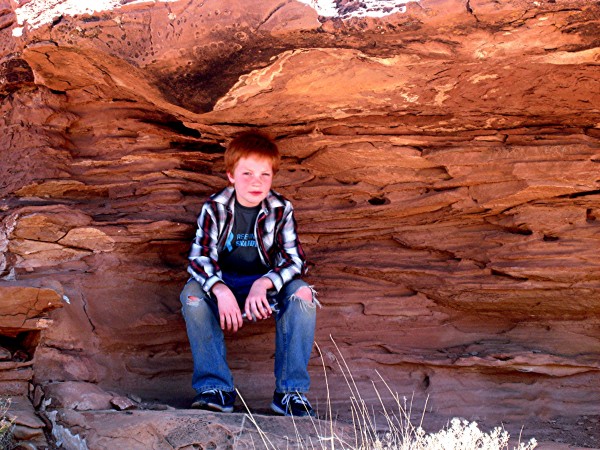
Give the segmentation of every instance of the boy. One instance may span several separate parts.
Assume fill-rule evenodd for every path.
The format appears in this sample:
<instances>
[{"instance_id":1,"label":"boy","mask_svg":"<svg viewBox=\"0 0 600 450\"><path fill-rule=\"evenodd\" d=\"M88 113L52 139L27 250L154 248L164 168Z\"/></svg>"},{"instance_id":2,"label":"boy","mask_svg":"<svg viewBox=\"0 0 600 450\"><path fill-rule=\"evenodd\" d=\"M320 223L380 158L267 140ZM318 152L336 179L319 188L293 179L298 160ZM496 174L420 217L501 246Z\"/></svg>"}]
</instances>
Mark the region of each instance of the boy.
<instances>
[{"instance_id":1,"label":"boy","mask_svg":"<svg viewBox=\"0 0 600 450\"><path fill-rule=\"evenodd\" d=\"M299 278L306 272L305 257L298 237L291 203L271 189L272 179L278 169L280 157L277 147L271 139L257 132L247 132L235 138L225 151L225 166L230 186L215 194L204 204L198 219L198 228L190 251L188 272L192 274L180 297L194 364L192 384L197 393L191 407L231 413L236 397L232 376L226 360L224 330L235 333L243 325L242 308L247 318L262 320L274 315L276 323L275 377L276 386L271 407L277 414L299 416L316 415L305 395L309 388L310 380L307 368L314 338L317 300L311 287Z\"/></svg>"}]
</instances>

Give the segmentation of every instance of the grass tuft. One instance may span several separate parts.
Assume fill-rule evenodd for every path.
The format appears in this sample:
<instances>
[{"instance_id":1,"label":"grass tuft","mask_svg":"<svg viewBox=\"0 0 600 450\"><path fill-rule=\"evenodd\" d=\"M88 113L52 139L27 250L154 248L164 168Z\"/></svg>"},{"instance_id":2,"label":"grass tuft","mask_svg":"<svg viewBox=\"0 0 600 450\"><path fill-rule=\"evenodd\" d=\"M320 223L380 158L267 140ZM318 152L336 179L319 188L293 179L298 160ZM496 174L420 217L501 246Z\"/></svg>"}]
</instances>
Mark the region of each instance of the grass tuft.
<instances>
[{"instance_id":1,"label":"grass tuft","mask_svg":"<svg viewBox=\"0 0 600 450\"><path fill-rule=\"evenodd\" d=\"M13 424L14 420L8 418L8 411L12 401L8 398L0 398L0 449L8 449L12 447L13 441Z\"/></svg>"},{"instance_id":2,"label":"grass tuft","mask_svg":"<svg viewBox=\"0 0 600 450\"><path fill-rule=\"evenodd\" d=\"M342 353L332 337L331 339L339 356L336 360L349 390L353 432L351 436L342 436L337 433L334 416L332 412L327 375L323 361L327 394L327 411L320 415L325 420L315 420L311 418L312 425L319 438L317 443L302 438L293 420L298 445L294 448L326 450L480 450L508 450L510 437L508 432L501 427L496 427L488 433L481 431L477 423L459 418L452 418L448 425L438 432L428 434L423 428L423 421L428 399L425 403L422 414L417 425L413 424L412 415L412 397L410 401L394 392L380 374L375 372L386 388L385 396L391 396L396 406L392 411L384 405L384 400L375 383L372 383L382 411L375 414L375 406L365 402ZM247 416L257 429L264 445L268 449L277 449L261 429L244 402L248 412ZM526 443L521 443L519 438L519 443L512 450L533 450L537 445L536 439L532 439ZM383 417L384 427L377 426L377 419ZM323 357L320 347L315 344L322 361Z\"/></svg>"}]
</instances>

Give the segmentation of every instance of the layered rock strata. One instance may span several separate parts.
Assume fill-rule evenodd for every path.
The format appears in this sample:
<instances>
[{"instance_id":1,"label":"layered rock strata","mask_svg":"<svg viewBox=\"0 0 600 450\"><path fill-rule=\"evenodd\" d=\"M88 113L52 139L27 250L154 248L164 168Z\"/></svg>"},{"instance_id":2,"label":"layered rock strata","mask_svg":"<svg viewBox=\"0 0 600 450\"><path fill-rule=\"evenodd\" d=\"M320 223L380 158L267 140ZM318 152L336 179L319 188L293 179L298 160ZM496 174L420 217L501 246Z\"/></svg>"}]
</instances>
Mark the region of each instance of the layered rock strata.
<instances>
[{"instance_id":1,"label":"layered rock strata","mask_svg":"<svg viewBox=\"0 0 600 450\"><path fill-rule=\"evenodd\" d=\"M309 281L316 286L322 303L316 340L320 348L311 361L313 396L325 404L325 375L335 412L349 418L349 390L344 381L346 362L365 401L378 404L377 386L387 405L395 403L381 380L422 409L427 399L427 417L463 416L493 425L500 421L516 426L582 417L585 428L600 415L600 266L597 259L600 233L600 160L599 5L581 0L547 1L427 0L406 4L407 11L380 18L326 19L301 2L262 1L248 9L241 1L126 3L112 10L74 16L64 14L36 28L18 21L15 3L0 2L3 57L0 67L1 92L0 271L5 281L35 287L42 281L60 283L69 302L51 315L55 323L43 331L34 359L35 383L82 381L183 406L190 400L191 360L177 295L186 279L186 257L200 205L209 193L224 186L222 146L237 131L257 126L275 136L284 155L275 186L295 203L302 240L311 262ZM272 325L262 323L245 328L229 342L229 356L237 384L251 407L264 408L272 392ZM582 430L588 446L598 446L598 432Z\"/></svg>"},{"instance_id":2,"label":"layered rock strata","mask_svg":"<svg viewBox=\"0 0 600 450\"><path fill-rule=\"evenodd\" d=\"M0 392L3 417L13 422L11 430L12 439L24 444L28 443L32 445L43 446L47 445L44 429L45 424L36 414L31 400L34 396L34 381L33 358L39 341L41 332L53 323L48 317L51 311L62 306L63 300L59 294L60 286L52 288L36 288L28 286L21 286L17 283L4 283L0 288Z\"/></svg>"}]
</instances>

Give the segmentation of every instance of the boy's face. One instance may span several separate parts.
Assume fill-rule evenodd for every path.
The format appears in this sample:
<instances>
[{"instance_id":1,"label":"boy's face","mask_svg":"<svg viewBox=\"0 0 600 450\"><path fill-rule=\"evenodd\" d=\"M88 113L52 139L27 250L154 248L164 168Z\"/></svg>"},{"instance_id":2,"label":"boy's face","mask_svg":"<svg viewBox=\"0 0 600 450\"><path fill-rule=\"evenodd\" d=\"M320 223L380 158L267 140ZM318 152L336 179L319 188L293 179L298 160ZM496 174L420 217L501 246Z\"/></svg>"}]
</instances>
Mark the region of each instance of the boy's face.
<instances>
[{"instance_id":1,"label":"boy's face","mask_svg":"<svg viewBox=\"0 0 600 450\"><path fill-rule=\"evenodd\" d=\"M237 199L240 204L247 207L253 207L258 205L265 199L271 188L273 176L272 164L268 159L249 156L239 160L233 172L227 172L228 179L233 185L235 189Z\"/></svg>"}]
</instances>

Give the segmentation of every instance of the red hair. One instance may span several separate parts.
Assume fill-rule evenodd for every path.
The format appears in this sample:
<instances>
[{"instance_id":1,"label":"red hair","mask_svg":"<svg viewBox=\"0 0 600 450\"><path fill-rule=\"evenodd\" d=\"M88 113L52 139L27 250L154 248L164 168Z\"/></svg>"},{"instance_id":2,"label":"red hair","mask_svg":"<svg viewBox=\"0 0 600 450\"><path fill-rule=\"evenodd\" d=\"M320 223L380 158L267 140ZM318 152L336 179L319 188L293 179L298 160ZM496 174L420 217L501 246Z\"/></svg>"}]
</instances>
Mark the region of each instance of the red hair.
<instances>
[{"instance_id":1,"label":"red hair","mask_svg":"<svg viewBox=\"0 0 600 450\"><path fill-rule=\"evenodd\" d=\"M246 158L252 156L269 160L271 163L273 174L277 173L279 167L280 157L278 147L272 139L263 133L256 131L246 131L236 136L228 145L224 155L225 165L226 170L229 174L234 172L237 164L241 158Z\"/></svg>"}]
</instances>

